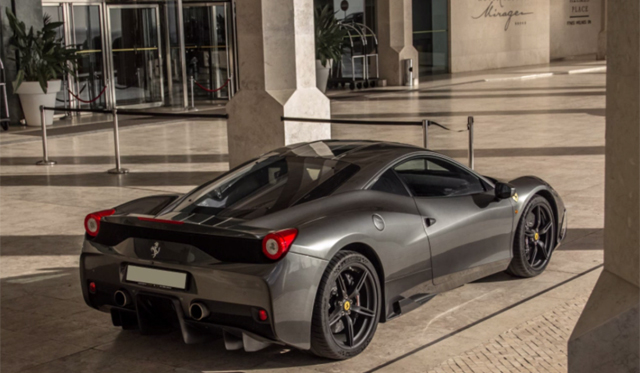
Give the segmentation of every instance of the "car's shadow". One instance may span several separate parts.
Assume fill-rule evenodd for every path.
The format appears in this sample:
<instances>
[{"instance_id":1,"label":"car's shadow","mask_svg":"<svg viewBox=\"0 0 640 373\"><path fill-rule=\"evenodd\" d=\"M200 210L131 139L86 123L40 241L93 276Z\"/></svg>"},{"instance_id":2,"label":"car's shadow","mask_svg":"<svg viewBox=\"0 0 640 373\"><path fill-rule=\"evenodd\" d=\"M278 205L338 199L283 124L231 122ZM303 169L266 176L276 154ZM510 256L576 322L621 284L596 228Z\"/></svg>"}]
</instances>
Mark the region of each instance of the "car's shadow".
<instances>
[{"instance_id":1,"label":"car's shadow","mask_svg":"<svg viewBox=\"0 0 640 373\"><path fill-rule=\"evenodd\" d=\"M478 280L477 280L472 283L483 283L504 282L518 280L522 280L522 278L517 277L510 275L505 272L500 272Z\"/></svg>"},{"instance_id":2,"label":"car's shadow","mask_svg":"<svg viewBox=\"0 0 640 373\"><path fill-rule=\"evenodd\" d=\"M229 351L225 349L223 341L221 337L209 342L187 345L183 341L180 332L173 332L165 335L145 336L136 331L121 331L115 339L106 346L97 347L105 352L103 357L105 365L112 359L120 359L148 361L179 367L188 371L222 371L226 372L243 371L250 369L272 369L292 367L301 367L328 363L332 361L317 357L308 352L282 346L274 345L256 352L246 352L242 350Z\"/></svg>"},{"instance_id":3,"label":"car's shadow","mask_svg":"<svg viewBox=\"0 0 640 373\"><path fill-rule=\"evenodd\" d=\"M109 314L92 309L85 304L81 293L78 266L69 266L69 260L74 261L79 251L77 237L61 236L55 240L57 249L44 250L46 260L25 245L15 245L25 240L4 238L3 243L12 243L0 254L4 262L14 261L16 266L26 267L23 272L7 273L1 281L2 309L2 329L10 331L2 336L3 353L13 359L27 362L36 348L52 354L46 356L47 364L64 367L65 371L77 371L81 365L83 371L102 371L106 368L126 367L132 371L142 371L155 370L161 372L177 369L182 372L201 371L242 371L250 369L273 369L323 364L332 362L306 352L278 345L274 345L257 352L248 353L243 350L227 351L220 333L213 336L211 341L197 344L186 345L179 330L160 335L143 335L138 331L125 331L112 325ZM22 246L27 255L19 255L18 246Z\"/></svg>"}]
</instances>

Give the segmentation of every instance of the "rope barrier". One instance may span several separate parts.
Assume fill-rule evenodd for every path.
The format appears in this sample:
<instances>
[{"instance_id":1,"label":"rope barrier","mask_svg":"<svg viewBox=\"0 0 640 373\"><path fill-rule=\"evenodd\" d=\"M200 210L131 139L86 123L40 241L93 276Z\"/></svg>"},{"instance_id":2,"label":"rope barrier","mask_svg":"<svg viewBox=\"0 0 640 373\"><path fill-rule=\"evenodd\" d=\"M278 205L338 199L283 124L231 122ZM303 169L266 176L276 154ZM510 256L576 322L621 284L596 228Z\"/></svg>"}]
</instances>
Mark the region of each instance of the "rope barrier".
<instances>
[{"instance_id":1,"label":"rope barrier","mask_svg":"<svg viewBox=\"0 0 640 373\"><path fill-rule=\"evenodd\" d=\"M453 130L436 122L432 121L429 121L429 125L433 125L441 128L448 131L461 133L462 132L468 132L469 130L470 129L460 130Z\"/></svg>"},{"instance_id":2,"label":"rope barrier","mask_svg":"<svg viewBox=\"0 0 640 373\"><path fill-rule=\"evenodd\" d=\"M84 100L77 96L70 90L67 91L77 100L83 103L88 104L95 102L106 92L107 87L106 84L98 96L92 100Z\"/></svg>"},{"instance_id":3,"label":"rope barrier","mask_svg":"<svg viewBox=\"0 0 640 373\"><path fill-rule=\"evenodd\" d=\"M79 91L78 95L82 94L82 93L87 86L87 84L84 84L80 91ZM63 100L56 98L56 101L59 102L65 103L65 107L66 105L66 97L65 100Z\"/></svg>"},{"instance_id":4,"label":"rope barrier","mask_svg":"<svg viewBox=\"0 0 640 373\"><path fill-rule=\"evenodd\" d=\"M221 87L214 89L209 89L201 85L201 84L194 80L194 83L201 89L205 91L210 93L214 93L221 90L227 86L231 79L230 77Z\"/></svg>"}]
</instances>

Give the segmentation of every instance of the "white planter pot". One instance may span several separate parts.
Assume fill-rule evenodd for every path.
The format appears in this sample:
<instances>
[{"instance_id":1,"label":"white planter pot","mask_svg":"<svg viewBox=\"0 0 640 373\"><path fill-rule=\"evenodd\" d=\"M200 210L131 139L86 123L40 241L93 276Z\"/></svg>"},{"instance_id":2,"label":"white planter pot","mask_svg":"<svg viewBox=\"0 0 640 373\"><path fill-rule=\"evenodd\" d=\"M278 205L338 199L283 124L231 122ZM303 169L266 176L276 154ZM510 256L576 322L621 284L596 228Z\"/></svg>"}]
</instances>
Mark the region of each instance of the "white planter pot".
<instances>
[{"instance_id":1,"label":"white planter pot","mask_svg":"<svg viewBox=\"0 0 640 373\"><path fill-rule=\"evenodd\" d=\"M19 96L26 121L28 126L41 126L40 110L40 106L54 107L56 103L56 96L61 88L61 80L48 81L48 92L44 94L38 82L23 82L16 92ZM45 121L46 125L51 125L53 122L53 111L46 110L45 113Z\"/></svg>"},{"instance_id":2,"label":"white planter pot","mask_svg":"<svg viewBox=\"0 0 640 373\"><path fill-rule=\"evenodd\" d=\"M322 66L321 61L316 59L316 78L317 88L324 93L326 92L328 79L330 73L331 61L328 61L326 67Z\"/></svg>"}]
</instances>

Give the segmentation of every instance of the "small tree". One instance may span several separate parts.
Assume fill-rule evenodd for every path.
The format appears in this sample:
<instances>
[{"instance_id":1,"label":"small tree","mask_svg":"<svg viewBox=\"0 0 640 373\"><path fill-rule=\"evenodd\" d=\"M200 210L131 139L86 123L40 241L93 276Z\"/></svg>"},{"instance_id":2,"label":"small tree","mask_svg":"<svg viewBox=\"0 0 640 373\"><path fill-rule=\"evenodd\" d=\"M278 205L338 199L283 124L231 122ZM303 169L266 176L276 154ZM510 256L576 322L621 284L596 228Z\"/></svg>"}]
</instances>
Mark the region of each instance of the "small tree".
<instances>
[{"instance_id":1,"label":"small tree","mask_svg":"<svg viewBox=\"0 0 640 373\"><path fill-rule=\"evenodd\" d=\"M78 58L76 49L65 47L63 39L57 37L57 29L62 26L63 22L52 22L49 16L43 17L44 25L42 29L36 32L32 26L27 33L25 23L21 21L7 8L6 12L13 35L10 41L10 45L17 53L18 72L14 83L14 91L19 88L23 81L34 82L39 82L43 92L47 93L48 81L57 79L62 74L68 74L75 75Z\"/></svg>"},{"instance_id":2,"label":"small tree","mask_svg":"<svg viewBox=\"0 0 640 373\"><path fill-rule=\"evenodd\" d=\"M314 20L315 24L315 35L316 59L321 61L322 66L326 67L329 60L339 61L342 57L342 53L344 40L347 34L336 18L329 5L316 8Z\"/></svg>"}]
</instances>

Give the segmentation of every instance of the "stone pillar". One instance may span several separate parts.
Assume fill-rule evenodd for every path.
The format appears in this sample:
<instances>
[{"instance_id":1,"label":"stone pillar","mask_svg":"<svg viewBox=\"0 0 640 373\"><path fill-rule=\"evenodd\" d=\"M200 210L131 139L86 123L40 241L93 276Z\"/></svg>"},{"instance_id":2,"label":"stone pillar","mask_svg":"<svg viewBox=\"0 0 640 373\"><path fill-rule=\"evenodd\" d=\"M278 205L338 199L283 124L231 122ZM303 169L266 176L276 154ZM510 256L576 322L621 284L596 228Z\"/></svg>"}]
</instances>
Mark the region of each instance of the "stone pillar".
<instances>
[{"instance_id":1,"label":"stone pillar","mask_svg":"<svg viewBox=\"0 0 640 373\"><path fill-rule=\"evenodd\" d=\"M607 18L608 20L607 11L607 4L608 0L601 0L601 8L602 6L601 15L601 30L598 37L598 48L596 56L597 60L606 60L607 44Z\"/></svg>"},{"instance_id":2,"label":"stone pillar","mask_svg":"<svg viewBox=\"0 0 640 373\"><path fill-rule=\"evenodd\" d=\"M276 148L299 142L329 139L331 135L331 124L318 124L289 122L281 123L280 116L295 117L330 118L330 103L328 98L316 88L313 0L236 0L236 10L239 70L239 91L227 105L229 158L231 167Z\"/></svg>"},{"instance_id":3,"label":"stone pillar","mask_svg":"<svg viewBox=\"0 0 640 373\"><path fill-rule=\"evenodd\" d=\"M13 94L13 86L11 83L15 80L17 73L17 63L11 59L16 57L14 52L10 50L9 43L12 33L6 13L6 8L11 9L18 19L24 22L27 28L32 26L36 29L41 29L43 17L42 4L41 0L0 0L1 43L2 41L1 57L5 67L6 80L7 84L7 91L11 123L16 125L23 117L21 106L17 95ZM4 107L0 104L0 109L4 112Z\"/></svg>"},{"instance_id":4,"label":"stone pillar","mask_svg":"<svg viewBox=\"0 0 640 373\"><path fill-rule=\"evenodd\" d=\"M377 10L379 53L380 77L387 80L387 84L391 86L396 86L403 85L404 75L402 60L407 59L413 59L414 79L418 78L419 67L418 52L413 45L412 4L412 0L377 0Z\"/></svg>"},{"instance_id":5,"label":"stone pillar","mask_svg":"<svg viewBox=\"0 0 640 373\"><path fill-rule=\"evenodd\" d=\"M639 359L640 243L640 76L640 0L615 0L608 2L609 31L608 29L606 143L604 261L604 269L569 340L568 352L569 373L627 373L640 371Z\"/></svg>"}]
</instances>

